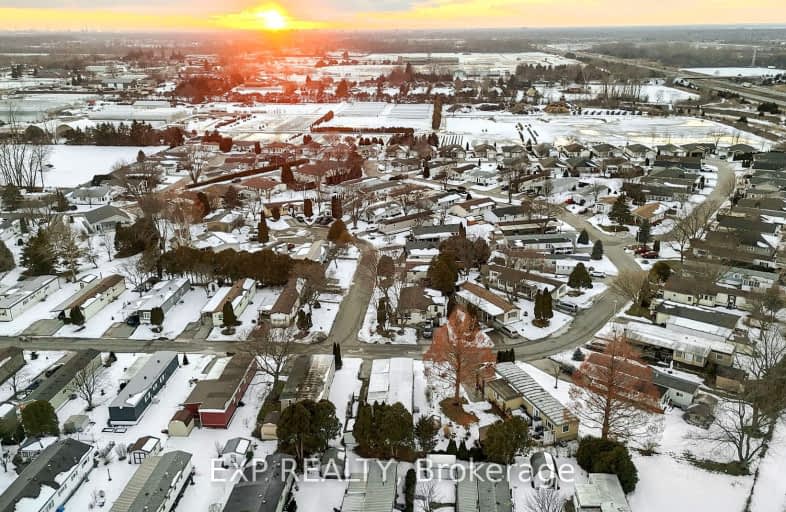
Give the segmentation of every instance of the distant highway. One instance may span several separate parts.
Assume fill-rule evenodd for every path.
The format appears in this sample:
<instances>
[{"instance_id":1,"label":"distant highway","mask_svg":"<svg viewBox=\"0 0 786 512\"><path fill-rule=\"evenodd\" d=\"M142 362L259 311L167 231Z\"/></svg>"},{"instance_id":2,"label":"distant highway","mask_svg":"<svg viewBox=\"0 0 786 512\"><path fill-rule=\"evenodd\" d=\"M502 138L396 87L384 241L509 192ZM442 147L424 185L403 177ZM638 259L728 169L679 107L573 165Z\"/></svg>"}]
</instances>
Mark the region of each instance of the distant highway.
<instances>
[{"instance_id":1,"label":"distant highway","mask_svg":"<svg viewBox=\"0 0 786 512\"><path fill-rule=\"evenodd\" d=\"M759 102L771 102L786 108L786 92L781 92L770 88L753 85L749 87L744 87L740 84L710 76L702 74L678 69L647 61L620 58L602 54L582 52L576 52L577 56L590 58L634 66L639 68L657 72L670 79L681 78L693 80L698 87L718 91L722 91L737 94L747 99Z\"/></svg>"}]
</instances>

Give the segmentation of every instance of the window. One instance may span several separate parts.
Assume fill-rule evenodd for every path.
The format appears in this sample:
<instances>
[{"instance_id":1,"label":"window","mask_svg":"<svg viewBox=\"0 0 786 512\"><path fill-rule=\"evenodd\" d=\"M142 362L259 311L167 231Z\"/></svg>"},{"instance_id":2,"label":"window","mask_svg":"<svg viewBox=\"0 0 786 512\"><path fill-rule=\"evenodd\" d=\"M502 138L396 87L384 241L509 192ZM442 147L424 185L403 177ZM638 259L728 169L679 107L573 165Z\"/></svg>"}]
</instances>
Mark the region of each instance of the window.
<instances>
[{"instance_id":1,"label":"window","mask_svg":"<svg viewBox=\"0 0 786 512\"><path fill-rule=\"evenodd\" d=\"M562 432L565 433L569 432L570 428L571 427L567 424L563 424L562 427Z\"/></svg>"}]
</instances>

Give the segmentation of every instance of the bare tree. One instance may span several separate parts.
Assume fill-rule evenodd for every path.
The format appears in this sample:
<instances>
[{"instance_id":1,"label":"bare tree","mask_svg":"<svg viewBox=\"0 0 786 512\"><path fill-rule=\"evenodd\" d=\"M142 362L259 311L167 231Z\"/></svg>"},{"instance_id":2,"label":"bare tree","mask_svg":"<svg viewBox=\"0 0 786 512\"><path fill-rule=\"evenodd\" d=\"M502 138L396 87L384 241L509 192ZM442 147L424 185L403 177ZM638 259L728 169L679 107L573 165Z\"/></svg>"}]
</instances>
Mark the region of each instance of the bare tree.
<instances>
[{"instance_id":1,"label":"bare tree","mask_svg":"<svg viewBox=\"0 0 786 512\"><path fill-rule=\"evenodd\" d=\"M602 438L625 439L641 435L645 432L650 413L661 413L659 405L660 394L652 382L653 370L642 361L640 356L624 337L616 336L607 344L603 353L591 353L573 374L573 384L569 393L574 405L575 414L589 427L600 429Z\"/></svg>"},{"instance_id":2,"label":"bare tree","mask_svg":"<svg viewBox=\"0 0 786 512\"><path fill-rule=\"evenodd\" d=\"M118 266L117 269L118 273L124 277L131 285L133 290L137 290L141 297L144 292L144 286L152 274L152 271L146 263L143 258L140 257L133 261L126 262Z\"/></svg>"},{"instance_id":3,"label":"bare tree","mask_svg":"<svg viewBox=\"0 0 786 512\"><path fill-rule=\"evenodd\" d=\"M676 218L674 226L671 232L672 244L680 253L680 261L683 262L689 246L692 241L702 237L709 227L712 217L719 206L718 202L711 200L707 200L694 208L690 211Z\"/></svg>"},{"instance_id":4,"label":"bare tree","mask_svg":"<svg viewBox=\"0 0 786 512\"><path fill-rule=\"evenodd\" d=\"M715 413L716 418L707 431L693 434L688 437L692 439L704 441L714 444L716 448L721 450L731 448L734 452L738 462L747 467L754 458L765 447L765 436L766 426L761 424L757 426L754 412L750 404L740 397L725 399L717 406Z\"/></svg>"},{"instance_id":5,"label":"bare tree","mask_svg":"<svg viewBox=\"0 0 786 512\"><path fill-rule=\"evenodd\" d=\"M118 185L124 189L126 195L134 200L138 201L147 194L154 191L161 182L161 174L155 163L147 161L127 165L123 163L116 164L112 172Z\"/></svg>"},{"instance_id":6,"label":"bare tree","mask_svg":"<svg viewBox=\"0 0 786 512\"><path fill-rule=\"evenodd\" d=\"M242 345L242 350L255 356L258 362L260 370L272 378L274 388L279 381L282 371L288 362L293 356L293 352L296 328L292 327L286 328L274 328L266 324L261 324L258 328L251 332L247 339Z\"/></svg>"},{"instance_id":7,"label":"bare tree","mask_svg":"<svg viewBox=\"0 0 786 512\"><path fill-rule=\"evenodd\" d=\"M559 490L551 488L537 488L528 494L526 509L529 512L563 512L566 500L561 494Z\"/></svg>"},{"instance_id":8,"label":"bare tree","mask_svg":"<svg viewBox=\"0 0 786 512\"><path fill-rule=\"evenodd\" d=\"M28 141L24 131L16 120L13 105L9 113L9 121L6 127L4 136L0 140L0 180L3 185L14 185L19 188L35 189L39 186L43 188L43 170L49 158L50 148L44 144L45 140Z\"/></svg>"},{"instance_id":9,"label":"bare tree","mask_svg":"<svg viewBox=\"0 0 786 512\"><path fill-rule=\"evenodd\" d=\"M428 480L422 480L417 484L415 492L415 499L421 503L418 509L423 512L436 512L441 505L441 500L439 494L439 488L438 481L433 479Z\"/></svg>"},{"instance_id":10,"label":"bare tree","mask_svg":"<svg viewBox=\"0 0 786 512\"><path fill-rule=\"evenodd\" d=\"M100 379L102 367L101 363L97 360L93 360L75 374L68 386L68 390L81 398L87 402L87 411L94 409L94 398L100 384Z\"/></svg>"},{"instance_id":11,"label":"bare tree","mask_svg":"<svg viewBox=\"0 0 786 512\"><path fill-rule=\"evenodd\" d=\"M645 296L648 292L648 286L649 276L646 271L622 270L610 285L611 290L616 293L633 302L634 306L643 304L649 297Z\"/></svg>"},{"instance_id":12,"label":"bare tree","mask_svg":"<svg viewBox=\"0 0 786 512\"><path fill-rule=\"evenodd\" d=\"M200 179L207 164L208 158L210 153L203 144L199 143L200 144L190 144L185 147L185 168L192 182L193 183L197 183Z\"/></svg>"},{"instance_id":13,"label":"bare tree","mask_svg":"<svg viewBox=\"0 0 786 512\"><path fill-rule=\"evenodd\" d=\"M112 262L114 251L115 232L112 230L103 230L99 235L100 239L100 243L103 247L107 255L108 260Z\"/></svg>"}]
</instances>

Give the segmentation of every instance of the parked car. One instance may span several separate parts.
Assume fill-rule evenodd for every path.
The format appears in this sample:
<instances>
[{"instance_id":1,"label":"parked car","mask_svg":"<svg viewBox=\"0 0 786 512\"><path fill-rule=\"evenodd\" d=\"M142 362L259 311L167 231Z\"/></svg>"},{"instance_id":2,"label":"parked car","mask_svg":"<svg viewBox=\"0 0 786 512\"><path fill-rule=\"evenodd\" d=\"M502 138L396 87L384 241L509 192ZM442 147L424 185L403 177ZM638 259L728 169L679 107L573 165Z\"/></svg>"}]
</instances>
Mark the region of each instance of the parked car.
<instances>
[{"instance_id":1,"label":"parked car","mask_svg":"<svg viewBox=\"0 0 786 512\"><path fill-rule=\"evenodd\" d=\"M606 276L605 272L597 270L589 270L589 275L594 278L604 279Z\"/></svg>"},{"instance_id":2,"label":"parked car","mask_svg":"<svg viewBox=\"0 0 786 512\"><path fill-rule=\"evenodd\" d=\"M577 305L573 303L565 301L558 301L555 305L556 308L565 312L571 313L573 314L577 313L579 309Z\"/></svg>"},{"instance_id":3,"label":"parked car","mask_svg":"<svg viewBox=\"0 0 786 512\"><path fill-rule=\"evenodd\" d=\"M519 333L506 326L502 326L497 329L504 335L510 338L517 338L519 337Z\"/></svg>"},{"instance_id":4,"label":"parked car","mask_svg":"<svg viewBox=\"0 0 786 512\"><path fill-rule=\"evenodd\" d=\"M429 324L428 325L424 325L422 328L421 334L423 338L427 339L431 339L433 335L433 326Z\"/></svg>"}]
</instances>

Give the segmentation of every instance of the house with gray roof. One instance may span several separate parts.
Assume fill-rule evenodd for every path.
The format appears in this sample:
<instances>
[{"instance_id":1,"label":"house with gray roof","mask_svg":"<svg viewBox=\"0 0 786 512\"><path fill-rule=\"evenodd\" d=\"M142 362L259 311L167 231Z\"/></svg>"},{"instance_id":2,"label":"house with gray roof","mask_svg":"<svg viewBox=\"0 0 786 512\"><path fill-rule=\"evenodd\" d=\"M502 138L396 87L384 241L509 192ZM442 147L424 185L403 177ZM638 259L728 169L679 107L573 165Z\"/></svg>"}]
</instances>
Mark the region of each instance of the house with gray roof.
<instances>
[{"instance_id":1,"label":"house with gray roof","mask_svg":"<svg viewBox=\"0 0 786 512\"><path fill-rule=\"evenodd\" d=\"M94 446L68 438L50 445L25 467L0 496L0 512L47 512L59 509L73 494L79 487L93 468L92 458L96 451Z\"/></svg>"},{"instance_id":2,"label":"house with gray roof","mask_svg":"<svg viewBox=\"0 0 786 512\"><path fill-rule=\"evenodd\" d=\"M45 275L27 278L0 289L0 321L11 321L17 318L28 309L44 299L60 287L58 277L49 275Z\"/></svg>"},{"instance_id":3,"label":"house with gray roof","mask_svg":"<svg viewBox=\"0 0 786 512\"><path fill-rule=\"evenodd\" d=\"M653 375L653 383L659 390L661 394L661 406L672 405L684 409L692 405L700 386L699 382L676 373L671 370L654 368Z\"/></svg>"},{"instance_id":4,"label":"house with gray roof","mask_svg":"<svg viewBox=\"0 0 786 512\"><path fill-rule=\"evenodd\" d=\"M178 450L159 455L147 457L136 471L112 506L109 512L169 512L173 509L183 493L192 473L192 454Z\"/></svg>"},{"instance_id":5,"label":"house with gray roof","mask_svg":"<svg viewBox=\"0 0 786 512\"><path fill-rule=\"evenodd\" d=\"M89 228L94 232L101 232L113 230L117 224L126 225L131 224L132 220L131 216L121 209L111 205L105 205L98 208L81 213Z\"/></svg>"},{"instance_id":6,"label":"house with gray roof","mask_svg":"<svg viewBox=\"0 0 786 512\"><path fill-rule=\"evenodd\" d=\"M70 397L74 392L73 383L78 374L93 371L100 371L101 361L101 353L93 348L76 352L52 373L41 382L25 399L25 403L42 400L49 402L55 410L59 409Z\"/></svg>"},{"instance_id":7,"label":"house with gray roof","mask_svg":"<svg viewBox=\"0 0 786 512\"><path fill-rule=\"evenodd\" d=\"M578 435L579 420L563 404L526 372L515 363L505 362L496 364L495 372L498 378L503 380L520 395L518 400L506 400L495 391L508 388L486 385L484 393L486 398L493 403L512 411L519 409L526 413L530 425L541 425L544 433L544 443L549 443L576 439Z\"/></svg>"},{"instance_id":8,"label":"house with gray roof","mask_svg":"<svg viewBox=\"0 0 786 512\"><path fill-rule=\"evenodd\" d=\"M573 501L575 512L597 512L601 511L628 512L632 511L628 503L627 499L617 476L613 474L595 473L589 473L588 483L576 483Z\"/></svg>"},{"instance_id":9,"label":"house with gray roof","mask_svg":"<svg viewBox=\"0 0 786 512\"><path fill-rule=\"evenodd\" d=\"M508 471L502 471L493 477L483 478L459 478L457 482L455 511L460 512L513 512L514 509L511 490L508 479ZM476 464L478 475L492 475L489 464Z\"/></svg>"},{"instance_id":10,"label":"house with gray roof","mask_svg":"<svg viewBox=\"0 0 786 512\"><path fill-rule=\"evenodd\" d=\"M127 425L136 424L149 406L155 396L166 384L169 378L179 366L177 353L170 351L160 351L152 354L145 363L133 377L119 392L117 396L109 405L109 422L113 425Z\"/></svg>"},{"instance_id":11,"label":"house with gray roof","mask_svg":"<svg viewBox=\"0 0 786 512\"><path fill-rule=\"evenodd\" d=\"M329 392L335 372L335 364L333 355L319 354L313 355L301 355L295 360L284 387L280 396L281 410L295 403L307 400L319 401L328 397Z\"/></svg>"},{"instance_id":12,"label":"house with gray roof","mask_svg":"<svg viewBox=\"0 0 786 512\"><path fill-rule=\"evenodd\" d=\"M291 490L295 477L294 471L296 466L295 460L289 456L281 453L276 453L267 456L263 472L261 467L249 466L244 469L244 478L240 478L233 488L226 504L222 512L280 512L284 510L290 500Z\"/></svg>"},{"instance_id":13,"label":"house with gray roof","mask_svg":"<svg viewBox=\"0 0 786 512\"><path fill-rule=\"evenodd\" d=\"M398 464L393 464L388 466L371 463L364 474L351 474L350 482L344 496L341 507L341 512L390 512L394 507L396 499L397 485L397 474Z\"/></svg>"}]
</instances>

